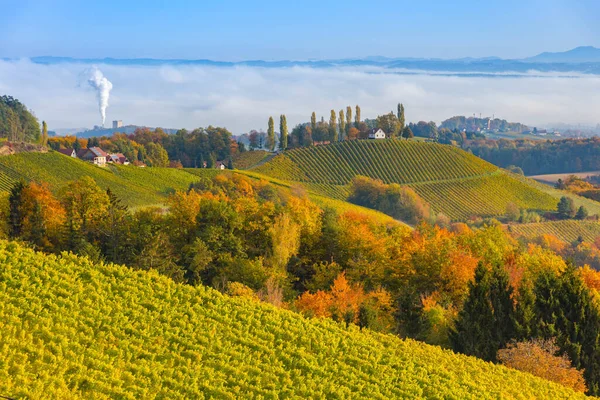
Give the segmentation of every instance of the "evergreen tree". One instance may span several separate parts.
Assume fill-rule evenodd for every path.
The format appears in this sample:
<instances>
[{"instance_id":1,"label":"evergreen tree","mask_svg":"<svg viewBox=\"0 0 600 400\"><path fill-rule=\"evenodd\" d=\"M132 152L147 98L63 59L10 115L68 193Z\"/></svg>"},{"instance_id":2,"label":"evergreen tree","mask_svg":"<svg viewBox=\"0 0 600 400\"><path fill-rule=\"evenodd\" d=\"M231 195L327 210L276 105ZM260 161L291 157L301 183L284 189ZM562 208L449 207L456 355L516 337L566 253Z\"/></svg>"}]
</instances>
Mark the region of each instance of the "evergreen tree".
<instances>
[{"instance_id":1,"label":"evergreen tree","mask_svg":"<svg viewBox=\"0 0 600 400\"><path fill-rule=\"evenodd\" d=\"M399 131L402 133L405 127L405 118L404 107L402 103L399 103L398 106L397 116L399 123L400 127Z\"/></svg>"},{"instance_id":2,"label":"evergreen tree","mask_svg":"<svg viewBox=\"0 0 600 400\"><path fill-rule=\"evenodd\" d=\"M282 150L286 150L288 146L288 131L286 117L285 115L281 115L280 118L280 135L279 148Z\"/></svg>"},{"instance_id":3,"label":"evergreen tree","mask_svg":"<svg viewBox=\"0 0 600 400\"><path fill-rule=\"evenodd\" d=\"M495 329L492 331L493 341L497 347L496 351L501 348L505 347L507 343L514 339L516 335L515 312L514 303L512 298L513 290L510 284L508 274L502 266L496 265L492 270L490 286L490 292L489 297L492 307L494 315Z\"/></svg>"},{"instance_id":4,"label":"evergreen tree","mask_svg":"<svg viewBox=\"0 0 600 400\"><path fill-rule=\"evenodd\" d=\"M330 112L329 129L329 140L332 142L336 142L338 139L336 116L335 110L331 110Z\"/></svg>"},{"instance_id":5,"label":"evergreen tree","mask_svg":"<svg viewBox=\"0 0 600 400\"><path fill-rule=\"evenodd\" d=\"M414 138L414 135L412 131L409 126L405 126L403 130L402 131L402 137L403 137L408 140L409 139Z\"/></svg>"},{"instance_id":6,"label":"evergreen tree","mask_svg":"<svg viewBox=\"0 0 600 400\"><path fill-rule=\"evenodd\" d=\"M533 338L535 321L535 312L534 308L535 298L533 291L528 285L520 285L518 300L515 310L515 325L516 339L519 341L526 341Z\"/></svg>"},{"instance_id":7,"label":"evergreen tree","mask_svg":"<svg viewBox=\"0 0 600 400\"><path fill-rule=\"evenodd\" d=\"M228 164L227 168L230 170L233 170L234 168L233 163L231 158L228 159Z\"/></svg>"},{"instance_id":8,"label":"evergreen tree","mask_svg":"<svg viewBox=\"0 0 600 400\"><path fill-rule=\"evenodd\" d=\"M355 122L355 128L359 129L359 125L361 121L361 111L359 106L357 105L356 104Z\"/></svg>"},{"instance_id":9,"label":"evergreen tree","mask_svg":"<svg viewBox=\"0 0 600 400\"><path fill-rule=\"evenodd\" d=\"M346 129L345 133L347 139L348 136L348 133L350 129L352 126L352 108L351 106L347 106L346 111Z\"/></svg>"},{"instance_id":10,"label":"evergreen tree","mask_svg":"<svg viewBox=\"0 0 600 400\"><path fill-rule=\"evenodd\" d=\"M33 212L31 216L29 217L30 231L27 239L35 246L39 248L43 249L45 244L47 235L46 234L47 231L43 215L42 214L42 208L39 202L37 200L34 205Z\"/></svg>"},{"instance_id":11,"label":"evergreen tree","mask_svg":"<svg viewBox=\"0 0 600 400\"><path fill-rule=\"evenodd\" d=\"M315 131L317 127L316 113L314 111L311 115L311 126L312 132L316 132Z\"/></svg>"},{"instance_id":12,"label":"evergreen tree","mask_svg":"<svg viewBox=\"0 0 600 400\"><path fill-rule=\"evenodd\" d=\"M78 139L75 139L74 143L73 144L73 149L77 152L82 148L81 144Z\"/></svg>"},{"instance_id":13,"label":"evergreen tree","mask_svg":"<svg viewBox=\"0 0 600 400\"><path fill-rule=\"evenodd\" d=\"M274 122L273 117L269 117L268 125L267 138L267 144L266 142L267 148L272 152L275 148L275 139Z\"/></svg>"},{"instance_id":14,"label":"evergreen tree","mask_svg":"<svg viewBox=\"0 0 600 400\"><path fill-rule=\"evenodd\" d=\"M340 141L344 140L344 135L346 131L346 121L343 108L339 112L339 118L338 122L339 130L339 139Z\"/></svg>"},{"instance_id":15,"label":"evergreen tree","mask_svg":"<svg viewBox=\"0 0 600 400\"><path fill-rule=\"evenodd\" d=\"M475 272L475 281L469 283L469 294L458 316L455 327L450 334L450 341L455 351L481 358L488 361L495 361L497 352L516 336L515 312L512 297L512 291L506 271L500 266L496 266L490 271L480 262Z\"/></svg>"},{"instance_id":16,"label":"evergreen tree","mask_svg":"<svg viewBox=\"0 0 600 400\"><path fill-rule=\"evenodd\" d=\"M583 206L580 206L575 216L576 219L581 220L587 219L587 218L589 214L586 208L582 205Z\"/></svg>"},{"instance_id":17,"label":"evergreen tree","mask_svg":"<svg viewBox=\"0 0 600 400\"><path fill-rule=\"evenodd\" d=\"M551 272L545 272L540 275L535 283L534 291L535 295L536 329L537 336L548 339L555 337L561 352L568 355L574 367L584 370L584 375L588 388L588 394L600 395L600 315L589 290L585 285L575 267L570 262L567 269L560 277Z\"/></svg>"},{"instance_id":18,"label":"evergreen tree","mask_svg":"<svg viewBox=\"0 0 600 400\"><path fill-rule=\"evenodd\" d=\"M576 209L573 201L570 197L563 196L560 200L557 207L558 214L560 218L565 219L573 218L576 214Z\"/></svg>"},{"instance_id":19,"label":"evergreen tree","mask_svg":"<svg viewBox=\"0 0 600 400\"><path fill-rule=\"evenodd\" d=\"M475 272L475 280L469 283L469 293L467 298L464 303L463 308L459 313L453 330L451 330L449 339L454 350L461 353L478 357L490 361L494 359L496 354L497 348L492 342L493 339L491 330L494 326L494 317L492 308L489 298L490 286L488 269L480 262Z\"/></svg>"},{"instance_id":20,"label":"evergreen tree","mask_svg":"<svg viewBox=\"0 0 600 400\"><path fill-rule=\"evenodd\" d=\"M103 221L101 246L103 254L105 254L108 261L116 263L120 263L124 262L124 258L128 245L128 233L129 229L128 212L128 207L108 188L106 192L109 202L107 210L106 217Z\"/></svg>"},{"instance_id":21,"label":"evergreen tree","mask_svg":"<svg viewBox=\"0 0 600 400\"><path fill-rule=\"evenodd\" d=\"M19 180L11 189L9 197L9 237L14 239L20 237L22 232L23 224L23 214L21 206L22 200L22 193L27 185L24 180Z\"/></svg>"}]
</instances>

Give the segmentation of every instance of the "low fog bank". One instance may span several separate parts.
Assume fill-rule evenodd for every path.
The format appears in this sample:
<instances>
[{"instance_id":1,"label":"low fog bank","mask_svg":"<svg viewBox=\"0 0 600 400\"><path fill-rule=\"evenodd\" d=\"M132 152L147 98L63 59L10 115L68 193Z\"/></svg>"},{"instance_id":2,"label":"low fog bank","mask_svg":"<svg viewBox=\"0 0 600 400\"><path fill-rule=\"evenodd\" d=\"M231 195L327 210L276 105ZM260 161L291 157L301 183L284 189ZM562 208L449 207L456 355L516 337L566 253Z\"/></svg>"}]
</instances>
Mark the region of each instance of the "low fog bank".
<instances>
[{"instance_id":1,"label":"low fog bank","mask_svg":"<svg viewBox=\"0 0 600 400\"><path fill-rule=\"evenodd\" d=\"M600 77L577 74L561 75L532 73L519 76L505 73L489 76L456 76L440 74L414 73L373 68L318 68L296 67L287 68L166 66L147 67L136 66L96 65L113 84L106 115L107 123L120 118L124 123L172 128L192 128L209 124L228 127L235 135L253 129L266 129L268 116L286 114L289 126L308 121L313 110L327 119L332 108L337 111L349 105L360 104L363 118L372 118L395 109L397 102L403 102L406 108L407 121L432 120L438 122L455 115L493 115L511 121L540 126L559 122L595 125L600 122L597 110L600 103ZM93 89L80 85L82 71L90 66L73 63L47 65L35 64L27 60L0 62L0 93L14 96L31 108L39 118L47 121L50 129L84 126L90 127L101 122L96 95Z\"/></svg>"}]
</instances>

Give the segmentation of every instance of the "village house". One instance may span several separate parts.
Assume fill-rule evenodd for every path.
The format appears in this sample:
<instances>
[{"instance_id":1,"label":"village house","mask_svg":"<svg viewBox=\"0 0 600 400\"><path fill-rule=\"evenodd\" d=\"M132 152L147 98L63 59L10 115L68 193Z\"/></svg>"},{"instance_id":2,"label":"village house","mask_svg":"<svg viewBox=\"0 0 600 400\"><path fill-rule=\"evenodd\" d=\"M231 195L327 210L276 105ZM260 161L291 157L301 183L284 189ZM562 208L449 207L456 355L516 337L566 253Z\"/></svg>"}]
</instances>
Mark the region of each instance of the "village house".
<instances>
[{"instance_id":1,"label":"village house","mask_svg":"<svg viewBox=\"0 0 600 400\"><path fill-rule=\"evenodd\" d=\"M70 157L77 158L77 154L75 150L73 149L59 149L58 152L60 152L62 154L66 155Z\"/></svg>"},{"instance_id":2,"label":"village house","mask_svg":"<svg viewBox=\"0 0 600 400\"><path fill-rule=\"evenodd\" d=\"M386 134L382 129L378 128L374 128L370 130L368 136L369 139L386 139Z\"/></svg>"},{"instance_id":3,"label":"village house","mask_svg":"<svg viewBox=\"0 0 600 400\"><path fill-rule=\"evenodd\" d=\"M98 147L92 147L88 148L82 149L77 152L77 157L82 160L87 161L99 166L105 166L107 161L108 154Z\"/></svg>"},{"instance_id":4,"label":"village house","mask_svg":"<svg viewBox=\"0 0 600 400\"><path fill-rule=\"evenodd\" d=\"M108 162L111 163L125 165L129 165L130 163L126 156L121 153L113 153L108 156Z\"/></svg>"},{"instance_id":5,"label":"village house","mask_svg":"<svg viewBox=\"0 0 600 400\"><path fill-rule=\"evenodd\" d=\"M216 169L225 170L226 168L226 164L222 161L216 161L215 169L216 167Z\"/></svg>"}]
</instances>

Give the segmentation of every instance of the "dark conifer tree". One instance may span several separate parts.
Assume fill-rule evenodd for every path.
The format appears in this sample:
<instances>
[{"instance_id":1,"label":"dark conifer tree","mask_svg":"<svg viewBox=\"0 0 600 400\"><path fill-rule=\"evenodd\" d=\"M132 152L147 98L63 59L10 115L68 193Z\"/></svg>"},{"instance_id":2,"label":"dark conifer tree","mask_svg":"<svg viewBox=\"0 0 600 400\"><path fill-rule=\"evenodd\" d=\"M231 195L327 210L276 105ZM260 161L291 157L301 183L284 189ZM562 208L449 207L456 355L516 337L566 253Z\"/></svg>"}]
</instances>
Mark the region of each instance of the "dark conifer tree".
<instances>
[{"instance_id":1,"label":"dark conifer tree","mask_svg":"<svg viewBox=\"0 0 600 400\"><path fill-rule=\"evenodd\" d=\"M450 341L454 350L461 353L475 356L490 361L495 359L497 349L493 341L492 330L494 325L494 316L491 303L489 300L490 286L490 277L487 268L480 262L475 272L475 280L469 283L469 293L462 310L460 311L454 328L450 334Z\"/></svg>"},{"instance_id":2,"label":"dark conifer tree","mask_svg":"<svg viewBox=\"0 0 600 400\"><path fill-rule=\"evenodd\" d=\"M24 180L19 180L12 188L9 197L9 238L17 238L22 234L23 218L21 205L22 199L22 193L27 185Z\"/></svg>"}]
</instances>

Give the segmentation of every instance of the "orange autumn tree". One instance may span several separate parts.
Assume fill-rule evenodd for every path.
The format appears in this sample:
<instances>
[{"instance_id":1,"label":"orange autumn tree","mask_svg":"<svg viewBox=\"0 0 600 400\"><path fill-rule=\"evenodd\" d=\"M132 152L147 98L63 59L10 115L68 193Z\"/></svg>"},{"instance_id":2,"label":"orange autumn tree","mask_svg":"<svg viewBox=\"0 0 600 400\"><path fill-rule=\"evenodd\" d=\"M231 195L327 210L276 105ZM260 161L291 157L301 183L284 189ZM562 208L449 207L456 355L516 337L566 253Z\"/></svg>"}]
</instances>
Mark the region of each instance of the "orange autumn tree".
<instances>
[{"instance_id":1,"label":"orange autumn tree","mask_svg":"<svg viewBox=\"0 0 600 400\"><path fill-rule=\"evenodd\" d=\"M499 350L497 357L501 363L511 368L530 373L539 377L556 382L580 392L585 392L587 389L583 375L583 371L578 370L571 365L571 362L567 355L559 356L556 355L559 349L554 339L547 340L537 339L528 341L510 344L506 349Z\"/></svg>"},{"instance_id":2,"label":"orange autumn tree","mask_svg":"<svg viewBox=\"0 0 600 400\"><path fill-rule=\"evenodd\" d=\"M295 305L298 310L309 316L324 318L331 318L348 323L358 323L359 325L379 330L390 330L391 322L388 318L392 311L392 299L388 292L380 288L366 293L361 284L353 284L348 281L343 271L334 281L328 292L321 290L314 293L305 292L296 300Z\"/></svg>"},{"instance_id":3,"label":"orange autumn tree","mask_svg":"<svg viewBox=\"0 0 600 400\"><path fill-rule=\"evenodd\" d=\"M61 236L61 229L65 220L65 210L49 189L47 184L39 184L32 182L24 186L21 196L21 202L20 206L22 218L22 238L47 251L55 249L60 246Z\"/></svg>"}]
</instances>

